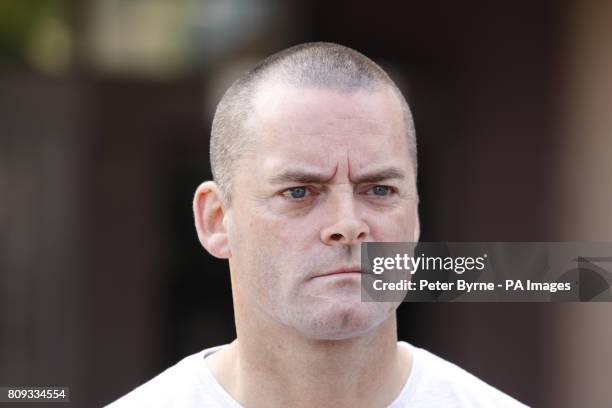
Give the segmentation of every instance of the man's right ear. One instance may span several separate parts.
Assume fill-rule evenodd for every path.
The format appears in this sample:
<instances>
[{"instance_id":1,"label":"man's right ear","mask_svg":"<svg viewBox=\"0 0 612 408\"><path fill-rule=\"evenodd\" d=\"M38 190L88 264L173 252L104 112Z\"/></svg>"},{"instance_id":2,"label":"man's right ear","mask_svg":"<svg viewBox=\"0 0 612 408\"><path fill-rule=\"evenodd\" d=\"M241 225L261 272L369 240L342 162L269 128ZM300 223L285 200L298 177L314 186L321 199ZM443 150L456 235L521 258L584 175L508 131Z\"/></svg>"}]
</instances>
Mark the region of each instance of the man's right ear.
<instances>
[{"instance_id":1,"label":"man's right ear","mask_svg":"<svg viewBox=\"0 0 612 408\"><path fill-rule=\"evenodd\" d=\"M227 230L224 224L225 210L222 193L216 183L212 181L207 181L199 185L195 193L193 204L193 208L196 228L199 240L204 248L212 255L218 258L226 259L230 257L230 253Z\"/></svg>"}]
</instances>

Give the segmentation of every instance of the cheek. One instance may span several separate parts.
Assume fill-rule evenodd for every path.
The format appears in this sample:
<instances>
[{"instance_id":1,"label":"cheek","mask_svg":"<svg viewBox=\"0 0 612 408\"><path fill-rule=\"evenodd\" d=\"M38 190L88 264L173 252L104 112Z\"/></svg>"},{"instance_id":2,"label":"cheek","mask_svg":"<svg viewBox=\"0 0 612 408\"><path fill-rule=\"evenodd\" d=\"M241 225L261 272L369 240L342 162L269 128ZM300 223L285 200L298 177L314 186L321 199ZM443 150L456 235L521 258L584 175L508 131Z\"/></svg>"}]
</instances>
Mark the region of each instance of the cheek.
<instances>
[{"instance_id":1,"label":"cheek","mask_svg":"<svg viewBox=\"0 0 612 408\"><path fill-rule=\"evenodd\" d=\"M257 233L256 229L248 228L248 224L242 224L241 229L232 230L230 267L232 275L232 284L235 291L242 300L250 304L257 304L267 310L275 303L274 296L280 293L279 268L283 261L278 259L278 254L272 247L270 238Z\"/></svg>"},{"instance_id":2,"label":"cheek","mask_svg":"<svg viewBox=\"0 0 612 408\"><path fill-rule=\"evenodd\" d=\"M369 218L369 224L371 236L374 241L387 242L408 242L413 241L415 228L417 223L416 209L412 206L407 210L403 208L384 215L379 214L372 214Z\"/></svg>"},{"instance_id":3,"label":"cheek","mask_svg":"<svg viewBox=\"0 0 612 408\"><path fill-rule=\"evenodd\" d=\"M259 214L253 214L250 219L248 235L261 244L262 249L264 249L270 254L274 254L277 259L283 259L290 261L294 254L304 254L310 249L319 236L318 232L320 227L321 217L317 215L315 210L308 214L300 216L291 216L276 212L267 211Z\"/></svg>"},{"instance_id":4,"label":"cheek","mask_svg":"<svg viewBox=\"0 0 612 408\"><path fill-rule=\"evenodd\" d=\"M231 261L234 267L236 278L243 285L254 289L260 295L264 295L269 292L277 292L283 284L283 275L287 275L288 270L297 267L295 254L297 250L303 253L299 244L299 235L295 231L299 230L295 226L271 217L251 212L240 214L234 214L234 219L229 230L232 256Z\"/></svg>"}]
</instances>

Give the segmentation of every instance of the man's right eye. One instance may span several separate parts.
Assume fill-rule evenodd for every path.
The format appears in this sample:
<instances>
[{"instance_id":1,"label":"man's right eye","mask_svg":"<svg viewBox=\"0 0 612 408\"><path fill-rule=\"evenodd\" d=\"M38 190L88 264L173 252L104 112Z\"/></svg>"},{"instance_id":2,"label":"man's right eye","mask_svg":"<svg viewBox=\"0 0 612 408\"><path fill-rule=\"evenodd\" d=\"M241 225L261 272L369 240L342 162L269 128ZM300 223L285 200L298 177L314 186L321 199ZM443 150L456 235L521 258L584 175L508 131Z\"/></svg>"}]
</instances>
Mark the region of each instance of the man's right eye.
<instances>
[{"instance_id":1,"label":"man's right eye","mask_svg":"<svg viewBox=\"0 0 612 408\"><path fill-rule=\"evenodd\" d=\"M299 200L304 198L311 194L307 187L303 186L298 186L300 187L295 187L289 188L280 193L284 196L284 197L296 200Z\"/></svg>"}]
</instances>

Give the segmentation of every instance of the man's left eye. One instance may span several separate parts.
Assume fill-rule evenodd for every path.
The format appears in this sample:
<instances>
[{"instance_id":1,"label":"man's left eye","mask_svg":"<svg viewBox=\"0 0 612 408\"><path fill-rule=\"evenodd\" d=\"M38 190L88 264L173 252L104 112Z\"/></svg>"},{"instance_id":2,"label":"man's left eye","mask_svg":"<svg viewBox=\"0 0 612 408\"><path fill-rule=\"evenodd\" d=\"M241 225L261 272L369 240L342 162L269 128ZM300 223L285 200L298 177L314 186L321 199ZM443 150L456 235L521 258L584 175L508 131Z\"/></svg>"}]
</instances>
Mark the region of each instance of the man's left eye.
<instances>
[{"instance_id":1,"label":"man's left eye","mask_svg":"<svg viewBox=\"0 0 612 408\"><path fill-rule=\"evenodd\" d=\"M393 191L391 187L382 185L377 185L370 189L368 193L372 195L379 196L385 196L390 195Z\"/></svg>"}]
</instances>

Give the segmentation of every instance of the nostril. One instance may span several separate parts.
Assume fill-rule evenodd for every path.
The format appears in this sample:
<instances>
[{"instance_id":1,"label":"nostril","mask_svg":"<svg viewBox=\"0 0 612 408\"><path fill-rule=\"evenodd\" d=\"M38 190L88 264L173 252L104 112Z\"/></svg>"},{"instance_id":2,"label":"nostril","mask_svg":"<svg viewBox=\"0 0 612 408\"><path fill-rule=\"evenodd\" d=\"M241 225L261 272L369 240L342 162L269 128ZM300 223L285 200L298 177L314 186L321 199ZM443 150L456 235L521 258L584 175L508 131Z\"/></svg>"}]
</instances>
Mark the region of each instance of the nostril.
<instances>
[{"instance_id":1,"label":"nostril","mask_svg":"<svg viewBox=\"0 0 612 408\"><path fill-rule=\"evenodd\" d=\"M337 241L341 240L343 236L341 235L343 234L336 233L334 234L332 234L330 238L335 241Z\"/></svg>"}]
</instances>

